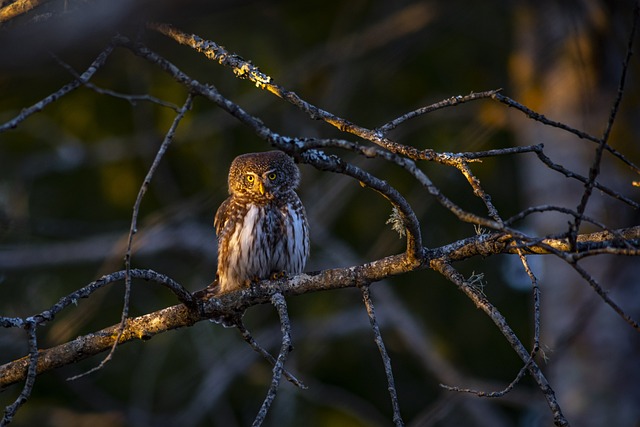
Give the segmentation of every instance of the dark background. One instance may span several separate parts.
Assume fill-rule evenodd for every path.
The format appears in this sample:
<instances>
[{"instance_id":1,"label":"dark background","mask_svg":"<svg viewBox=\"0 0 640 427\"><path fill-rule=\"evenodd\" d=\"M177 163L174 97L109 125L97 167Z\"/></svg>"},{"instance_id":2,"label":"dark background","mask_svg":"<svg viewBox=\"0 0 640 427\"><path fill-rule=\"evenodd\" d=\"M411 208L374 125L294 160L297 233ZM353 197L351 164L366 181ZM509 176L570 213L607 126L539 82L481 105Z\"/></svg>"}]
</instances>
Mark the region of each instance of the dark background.
<instances>
[{"instance_id":1,"label":"dark background","mask_svg":"<svg viewBox=\"0 0 640 427\"><path fill-rule=\"evenodd\" d=\"M306 115L192 50L142 26L147 21L165 22L225 46L309 102L364 127L375 128L408 111L453 96L494 89L551 118L600 137L616 93L632 21L632 1L423 1L275 2L194 0L177 2L50 2L0 27L0 124L74 79L60 61L82 74L116 32L138 39L198 80L210 84L282 135L354 138ZM121 269L133 204L144 177L176 112L146 101L131 103L82 87L0 135L0 315L26 316L46 309L62 297L103 275ZM120 348L105 369L76 381L64 381L100 363L99 356L40 376L31 398L12 425L81 426L250 425L268 388L271 370L233 331L205 322ZM523 365L493 323L450 283L427 269L373 285L372 292L394 368L403 417L409 426L544 426L552 422L542 394L528 377L503 399L484 399L442 390L439 383L492 391L504 388ZM205 287L215 275L214 211L226 196L227 167L236 154L270 149L265 143L213 104L199 97L182 123L143 200L132 265L166 273L192 291ZM530 258L543 292L542 348L546 361L539 361L571 423L578 426L637 426L640 419L639 337L596 297L586 283L556 259ZM295 347L287 366L310 387L304 391L284 382L266 424L276 426L362 426L391 424L391 408L382 365L358 290L352 289L303 295L289 301ZM403 251L404 241L385 222L391 212L388 202L346 176L324 173L301 164L303 179L299 192L308 213L312 234L312 254L307 271L358 264ZM407 122L391 134L399 143L446 152L464 152L542 143L553 160L586 176L596 145L558 130L545 127L496 102L485 100L438 111ZM490 158L471 166L504 219L535 203L577 207L583 186L543 167L533 154ZM527 346L532 342L532 288L516 257L496 256L455 264L465 276L484 273L483 290ZM378 160L367 160L334 151L396 187L409 200L421 221L424 245L434 248L476 234L472 225L459 222L404 172ZM148 94L182 106L187 91L153 65L119 47L90 81L99 87L127 94ZM64 312L38 333L41 347L48 347L119 322L124 287L114 284ZM584 264L630 315L640 316L636 259L602 258ZM611 145L638 164L639 66L634 57ZM443 192L462 207L483 216L486 210L457 170L426 162L422 168ZM638 224L638 213L619 202L596 193L586 213L613 228ZM249 309L245 321L258 340L271 350L278 349L280 334L274 308L265 306ZM139 315L177 303L168 290L136 281L131 298L131 315ZM638 178L621 162L605 156L602 181L636 201L638 192L629 183ZM570 217L540 214L516 225L533 236L565 232ZM26 338L20 330L0 330L0 364L26 354ZM10 404L21 389L17 385L0 394L1 405Z\"/></svg>"}]
</instances>

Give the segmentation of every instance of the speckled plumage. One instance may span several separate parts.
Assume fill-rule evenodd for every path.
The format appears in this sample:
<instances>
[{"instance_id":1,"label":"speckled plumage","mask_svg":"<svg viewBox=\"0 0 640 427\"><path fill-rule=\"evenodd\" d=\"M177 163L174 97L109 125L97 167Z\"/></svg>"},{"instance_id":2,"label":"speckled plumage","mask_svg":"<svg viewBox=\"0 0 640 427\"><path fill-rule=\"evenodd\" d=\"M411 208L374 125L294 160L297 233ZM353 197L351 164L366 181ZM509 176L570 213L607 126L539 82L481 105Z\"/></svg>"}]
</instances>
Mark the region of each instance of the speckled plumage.
<instances>
[{"instance_id":1,"label":"speckled plumage","mask_svg":"<svg viewBox=\"0 0 640 427\"><path fill-rule=\"evenodd\" d=\"M216 214L214 223L218 240L218 260L217 277L219 285L219 292L224 293L248 286L251 281L268 278L273 275L282 273L295 274L302 272L309 254L309 232L304 207L295 191L300 181L299 170L290 157L279 150L261 153L250 153L236 157L231 164L228 181L230 195L221 205Z\"/></svg>"}]
</instances>

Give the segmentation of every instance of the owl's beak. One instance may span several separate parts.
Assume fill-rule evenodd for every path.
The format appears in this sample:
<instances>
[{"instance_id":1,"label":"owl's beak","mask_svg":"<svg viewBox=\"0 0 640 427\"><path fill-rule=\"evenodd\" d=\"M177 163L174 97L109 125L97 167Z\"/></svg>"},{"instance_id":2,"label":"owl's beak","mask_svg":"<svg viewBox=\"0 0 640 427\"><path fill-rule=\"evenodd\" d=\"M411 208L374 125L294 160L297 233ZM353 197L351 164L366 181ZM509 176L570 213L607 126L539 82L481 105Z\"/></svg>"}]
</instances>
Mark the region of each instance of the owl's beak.
<instances>
[{"instance_id":1,"label":"owl's beak","mask_svg":"<svg viewBox=\"0 0 640 427\"><path fill-rule=\"evenodd\" d=\"M265 192L265 188L263 182L259 181L258 184L258 189L261 195L264 195Z\"/></svg>"}]
</instances>

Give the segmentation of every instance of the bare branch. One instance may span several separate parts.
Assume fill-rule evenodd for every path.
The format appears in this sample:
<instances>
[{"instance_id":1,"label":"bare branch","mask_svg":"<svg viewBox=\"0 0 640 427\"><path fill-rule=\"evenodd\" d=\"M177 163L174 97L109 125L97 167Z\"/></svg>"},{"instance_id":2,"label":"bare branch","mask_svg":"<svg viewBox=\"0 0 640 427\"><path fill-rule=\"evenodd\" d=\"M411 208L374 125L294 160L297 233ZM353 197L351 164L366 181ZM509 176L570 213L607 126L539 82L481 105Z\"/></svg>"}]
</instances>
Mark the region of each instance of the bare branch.
<instances>
[{"instance_id":1,"label":"bare branch","mask_svg":"<svg viewBox=\"0 0 640 427\"><path fill-rule=\"evenodd\" d=\"M455 106L479 99L491 98L492 96L501 91L501 89L475 93L464 96L454 96L428 106L422 107L407 113L377 128L377 130L383 135L394 129L403 123L413 118L445 108Z\"/></svg>"},{"instance_id":2,"label":"bare branch","mask_svg":"<svg viewBox=\"0 0 640 427\"><path fill-rule=\"evenodd\" d=\"M517 109L527 115L528 117L545 125L561 129L573 134L582 139L585 139L596 143L600 143L601 139L587 133L571 127L563 123L551 120L542 115L499 93L495 93L492 97L493 99L510 107ZM640 168L630 161L624 155L607 144L604 145L605 149L625 163L633 170L638 173L640 173Z\"/></svg>"},{"instance_id":3,"label":"bare branch","mask_svg":"<svg viewBox=\"0 0 640 427\"><path fill-rule=\"evenodd\" d=\"M210 298L205 290L195 293L192 299L180 285L169 278L149 270L131 270L131 277L157 282L170 288L190 309L183 305L175 306L139 317L127 319L125 330L119 341L120 344L138 339L146 340L158 333L190 325L203 320L244 312L249 307L260 304L268 304L273 293L280 292L287 297L319 291L352 287L375 282L416 269L428 268L430 263L437 266L445 260L453 262L476 256L488 256L501 253L510 254L526 253L537 254L554 254L553 246L569 245L566 240L554 241L550 239L543 242L517 245L509 234L497 234L476 236L450 245L424 251L420 265L416 267L407 260L406 254L390 256L368 263L346 268L325 270L276 281L263 281L248 289L230 293L219 298ZM41 356L38 365L38 374L66 365L110 349L114 342L119 326L115 325L100 331L40 352ZM101 287L114 282L124 280L125 270L105 276L64 298L49 309L33 316L38 323L52 320L59 311L82 298L87 297ZM0 367L0 388L24 380L28 359L19 359ZM577 250L589 251L593 244L614 244L618 240L610 233L594 233L578 240L585 246L578 245ZM637 240L640 247L640 226L618 232L622 235ZM7 327L19 327L23 324L20 319L0 317L0 325ZM591 235L594 241L586 240Z\"/></svg>"},{"instance_id":4,"label":"bare branch","mask_svg":"<svg viewBox=\"0 0 640 427\"><path fill-rule=\"evenodd\" d=\"M180 107L172 102L168 102L153 96L147 94L137 95L120 93L112 90L99 87L88 81L83 81L81 84L97 93L128 101L132 106L136 106L139 101L149 102L172 109L177 113L180 113ZM83 80L82 79L75 69L65 62L55 54L52 54L53 58L64 68L77 79Z\"/></svg>"},{"instance_id":5,"label":"bare branch","mask_svg":"<svg viewBox=\"0 0 640 427\"><path fill-rule=\"evenodd\" d=\"M132 218L130 227L125 255L125 289L123 307L121 318L119 334L114 341L110 351L104 359L97 366L82 374L74 376L69 380L74 380L101 369L111 360L119 342L121 337L125 330L125 325L128 317L131 286L131 257L133 237L137 232L137 222L140 205L153 176L163 156L172 140L178 125L186 113L191 107L193 95L189 94L183 106L175 118L160 147L139 191L138 195L134 204Z\"/></svg>"},{"instance_id":6,"label":"bare branch","mask_svg":"<svg viewBox=\"0 0 640 427\"><path fill-rule=\"evenodd\" d=\"M17 0L12 3L6 6L0 8L0 23L4 23L16 17L26 13L42 4L46 3L51 0Z\"/></svg>"},{"instance_id":7,"label":"bare branch","mask_svg":"<svg viewBox=\"0 0 640 427\"><path fill-rule=\"evenodd\" d=\"M259 345L245 326L241 321L236 324L236 326L241 333L243 338L253 349L273 365L275 366L276 360L269 352ZM302 389L307 389L307 386L301 381L294 376L289 371L285 369L283 373L287 379L293 384L298 387Z\"/></svg>"},{"instance_id":8,"label":"bare branch","mask_svg":"<svg viewBox=\"0 0 640 427\"><path fill-rule=\"evenodd\" d=\"M538 158L546 165L552 169L563 174L567 177L580 181L586 185L589 181L589 179L575 172L569 170L558 164L553 162L548 156L546 156L541 147L540 151L536 151ZM592 185L596 188L612 197L621 201L637 209L640 208L640 204L599 183L595 180Z\"/></svg>"},{"instance_id":9,"label":"bare branch","mask_svg":"<svg viewBox=\"0 0 640 427\"><path fill-rule=\"evenodd\" d=\"M524 256L520 250L518 254L525 270L530 279L532 284L534 304L534 340L533 347L529 355L529 359L525 362L524 366L520 369L514 380L503 389L499 391L488 392L484 391L440 384L440 386L450 391L470 393L480 397L488 397L493 398L498 397L502 397L511 391L522 379L529 369L530 366L540 348L540 291L537 279L533 273L525 256Z\"/></svg>"},{"instance_id":10,"label":"bare branch","mask_svg":"<svg viewBox=\"0 0 640 427\"><path fill-rule=\"evenodd\" d=\"M148 23L147 27L171 38L179 43L190 47L224 66L232 69L237 78L251 80L258 88L267 90L290 103L305 113L313 120L322 120L343 132L350 133L373 143L393 153L401 155L413 160L424 160L435 161L447 165L454 165L460 160L447 154L440 154L431 149L421 150L401 144L384 137L384 132L373 130L360 126L320 108L304 100L297 94L275 83L273 78L262 71L250 62L235 54L231 53L213 41L205 40L194 34L187 34L168 24L154 23ZM479 96L471 96L461 99L466 102L488 96L495 96L497 91L482 92ZM442 103L447 104L446 100ZM448 102L453 105L452 101Z\"/></svg>"},{"instance_id":11,"label":"bare branch","mask_svg":"<svg viewBox=\"0 0 640 427\"><path fill-rule=\"evenodd\" d=\"M623 319L633 328L640 333L640 324L628 314L616 303L609 297L608 292L604 290L594 278L581 266L576 263L578 262L571 262L570 264L589 284L603 301L608 305ZM635 255L639 255L640 251L636 251Z\"/></svg>"},{"instance_id":12,"label":"bare branch","mask_svg":"<svg viewBox=\"0 0 640 427\"><path fill-rule=\"evenodd\" d=\"M252 425L254 427L258 427L262 425L269 409L275 398L278 390L281 376L284 370L284 364L289 353L292 349L292 345L290 333L291 328L285 298L281 293L276 292L271 297L271 301L276 308L279 314L282 336L282 344L276 361L273 368L273 375L271 385L263 403Z\"/></svg>"},{"instance_id":13,"label":"bare branch","mask_svg":"<svg viewBox=\"0 0 640 427\"><path fill-rule=\"evenodd\" d=\"M0 133L17 127L20 123L33 114L42 111L48 105L71 92L81 86L92 78L96 71L103 66L115 47L114 43L110 43L96 58L82 75L78 78L64 86L55 92L29 107L25 108L14 118L0 125Z\"/></svg>"},{"instance_id":14,"label":"bare branch","mask_svg":"<svg viewBox=\"0 0 640 427\"><path fill-rule=\"evenodd\" d=\"M369 284L365 284L360 287L362 295L374 335L374 340L377 346L383 361L386 378L387 378L388 388L391 400L393 412L393 420L396 426L399 427L404 426L404 422L401 415L397 393L391 365L391 361L386 349L376 317L375 312L374 305L370 295Z\"/></svg>"},{"instance_id":15,"label":"bare branch","mask_svg":"<svg viewBox=\"0 0 640 427\"><path fill-rule=\"evenodd\" d=\"M12 405L6 406L3 417L0 421L0 426L6 426L11 422L18 409L27 401L34 387L37 374L37 369L39 357L36 332L37 328L36 322L28 319L26 323L26 328L28 335L29 356L27 358L26 380L21 392Z\"/></svg>"},{"instance_id":16,"label":"bare branch","mask_svg":"<svg viewBox=\"0 0 640 427\"><path fill-rule=\"evenodd\" d=\"M83 360L89 357L108 350L112 347L120 331L120 323L96 332L79 337L69 342L44 350L40 350L37 366L38 374ZM128 319L126 326L119 340L120 344L134 340L148 340L157 334L182 327L190 326L203 319L196 311L188 309L185 305L176 305L145 315ZM0 366L0 388L4 388L10 385L25 380L30 361L28 356Z\"/></svg>"},{"instance_id":17,"label":"bare branch","mask_svg":"<svg viewBox=\"0 0 640 427\"><path fill-rule=\"evenodd\" d=\"M541 370L532 358L508 324L503 315L486 298L486 297L473 286L469 285L462 275L458 272L449 264L440 260L433 260L431 263L432 268L445 276L473 301L475 305L486 313L496 325L506 339L518 355L525 363L530 374L534 379L542 391L553 414L554 418L554 424L557 426L567 426L568 422L563 414L554 392Z\"/></svg>"},{"instance_id":18,"label":"bare branch","mask_svg":"<svg viewBox=\"0 0 640 427\"><path fill-rule=\"evenodd\" d=\"M589 178L587 182L580 202L577 208L578 216L570 226L570 240L573 245L580 229L581 217L585 211L593 190L596 180L600 173L600 167L604 150L608 145L610 133L615 120L624 91L627 72L632 53L633 42L635 37L637 23L640 18L640 6L637 1L634 6L633 21L632 27L629 36L626 56L624 60L617 93L609 117L604 133L595 152L595 156L589 171Z\"/></svg>"},{"instance_id":19,"label":"bare branch","mask_svg":"<svg viewBox=\"0 0 640 427\"><path fill-rule=\"evenodd\" d=\"M314 120L321 120L343 132L362 138L365 142L336 139L304 138L282 136L223 95L212 85L198 82L172 63L140 43L117 35L81 76L63 61L58 60L76 79L22 112L0 127L0 132L14 128L29 117L82 85L98 93L124 99L133 105L138 101L148 101L176 110L176 115L146 175L134 204L125 254L125 270L104 277L61 299L49 309L28 318L0 317L0 327L25 328L29 335L28 355L0 367L0 388L25 380L22 391L14 403L6 408L1 426L7 424L30 395L37 374L107 351L109 355L94 369L99 369L112 357L117 345L136 340L147 340L159 333L209 319L232 319L249 345L273 364L273 376L266 396L253 424L262 425L278 392L282 374L300 388L305 386L283 367L291 349L291 328L285 297L332 289L359 287L383 362L396 426L404 426L390 360L382 338L370 293L370 284L397 275L428 268L437 271L454 284L490 318L524 364L513 380L502 390L492 392L447 386L451 390L473 393L479 396L498 397L510 392L528 372L543 393L557 426L569 425L554 392L535 359L540 350L540 288L528 262L527 255L552 254L571 266L592 288L596 294L636 331L640 331L639 324L608 296L606 289L578 262L584 258L602 254L640 256L640 226L612 231L603 221L584 215L594 189L637 209L640 204L599 182L600 168L606 151L640 174L640 168L609 145L609 139L623 96L640 9L636 2L632 28L618 88L602 139L560 122L551 120L494 90L449 98L404 114L374 129L360 126L308 102L294 92L276 84L272 78L250 62L214 43L165 24L148 24L147 27L197 51L231 70L239 78L248 80L295 106ZM262 281L248 288L217 297L205 289L192 295L177 282L149 270L132 269L133 240L138 230L138 215L143 198L158 166L173 139L177 127L189 110L195 96L202 96L236 119L265 142L318 169L348 176L381 195L391 204L395 230L406 233L407 243L405 252L350 267L325 270L274 281ZM390 131L410 120L437 110L487 98L516 109L543 125L557 128L597 144L587 178L551 160L544 152L542 144L478 152L442 153L429 148L419 149L386 137ZM470 165L486 157L531 153L551 170L584 184L584 191L576 210L550 205L530 207L504 221ZM533 289L533 342L531 351L527 350L502 314L472 282L465 279L451 264L477 255L484 257L497 254L514 254L519 257ZM327 152L324 148L339 148L366 158L379 158L403 169L433 198L458 219L492 231L432 249L423 247L420 214L395 187L365 169ZM125 282L124 302L120 323L49 349L38 350L36 331L39 326L54 319L60 311L104 286L120 280ZM123 47L161 69L186 89L189 95L181 108L149 95L128 95L97 87L90 81L97 70L105 64L115 46ZM454 168L464 176L473 192L484 204L487 214L479 215L463 209L446 196L416 164L420 161L434 162ZM241 316L250 306L272 303L279 314L282 338L277 360L259 345L242 323ZM133 278L151 280L170 288L182 304L129 319L129 301ZM565 214L570 221L569 231L543 236L529 236L511 226L533 214L551 212ZM18 6L28 10L43 2L19 0L0 10L0 23L19 15ZM598 233L578 234L583 223L589 223L600 229ZM416 10L425 13L427 8L405 9ZM426 18L423 14L418 21L423 24Z\"/></svg>"}]
</instances>

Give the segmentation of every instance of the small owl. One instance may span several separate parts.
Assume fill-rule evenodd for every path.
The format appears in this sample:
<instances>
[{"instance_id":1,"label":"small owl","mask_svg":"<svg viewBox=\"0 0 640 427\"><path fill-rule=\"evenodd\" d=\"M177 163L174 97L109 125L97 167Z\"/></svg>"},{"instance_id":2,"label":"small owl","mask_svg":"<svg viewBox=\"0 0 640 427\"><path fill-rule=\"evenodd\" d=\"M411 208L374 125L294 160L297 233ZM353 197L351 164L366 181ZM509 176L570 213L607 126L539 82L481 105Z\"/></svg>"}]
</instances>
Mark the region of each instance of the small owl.
<instances>
[{"instance_id":1,"label":"small owl","mask_svg":"<svg viewBox=\"0 0 640 427\"><path fill-rule=\"evenodd\" d=\"M281 274L296 274L302 272L310 250L308 225L304 207L295 191L300 181L299 170L290 157L280 150L260 153L251 153L238 156L232 162L228 176L229 196L221 205L216 213L214 222L218 243L218 258L217 277L219 285L218 292L223 293L249 286L250 282Z\"/></svg>"}]
</instances>

